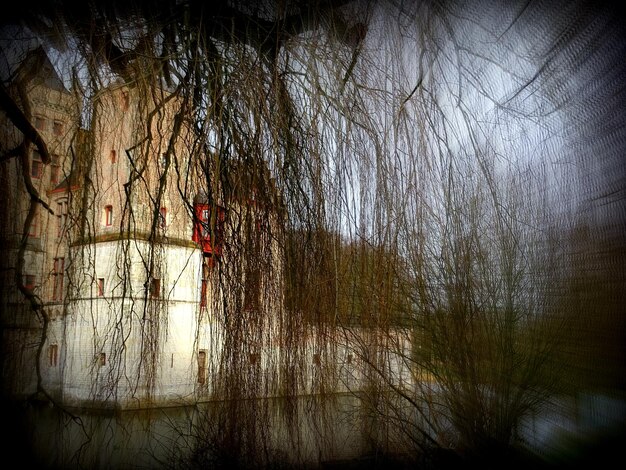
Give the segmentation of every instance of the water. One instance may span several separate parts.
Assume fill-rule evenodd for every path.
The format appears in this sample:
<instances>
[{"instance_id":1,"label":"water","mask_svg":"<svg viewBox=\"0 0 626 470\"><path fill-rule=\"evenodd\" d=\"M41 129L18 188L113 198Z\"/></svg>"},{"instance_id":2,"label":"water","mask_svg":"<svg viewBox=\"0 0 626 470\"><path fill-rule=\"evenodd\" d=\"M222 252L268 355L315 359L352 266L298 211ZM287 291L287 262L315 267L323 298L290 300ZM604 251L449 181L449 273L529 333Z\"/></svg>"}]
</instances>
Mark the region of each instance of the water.
<instances>
[{"instance_id":1,"label":"water","mask_svg":"<svg viewBox=\"0 0 626 470\"><path fill-rule=\"evenodd\" d=\"M152 469L228 467L261 459L287 467L328 467L337 462L356 461L393 442L402 442L401 435L394 434L385 423L372 417L357 397L347 394L328 396L304 396L292 401L281 399L233 402L219 401L193 406L111 412L82 410L69 413L46 404L35 404L6 407L2 415L6 430L11 430L3 437L3 455L29 468L80 469ZM533 452L547 463L571 463L580 458L590 458L598 444L622 437L626 413L626 400L604 395L584 395L576 398L561 399L520 423L517 437ZM401 446L391 452L412 451Z\"/></svg>"}]
</instances>

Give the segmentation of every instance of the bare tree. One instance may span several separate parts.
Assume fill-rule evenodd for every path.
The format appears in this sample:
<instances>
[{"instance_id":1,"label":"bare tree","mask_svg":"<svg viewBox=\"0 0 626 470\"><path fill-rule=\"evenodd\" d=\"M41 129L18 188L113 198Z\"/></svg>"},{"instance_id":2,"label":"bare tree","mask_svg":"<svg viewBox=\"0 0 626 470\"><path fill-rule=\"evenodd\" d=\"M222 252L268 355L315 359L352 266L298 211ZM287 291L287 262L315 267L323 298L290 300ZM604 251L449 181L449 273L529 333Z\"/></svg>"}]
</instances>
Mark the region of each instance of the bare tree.
<instances>
[{"instance_id":1,"label":"bare tree","mask_svg":"<svg viewBox=\"0 0 626 470\"><path fill-rule=\"evenodd\" d=\"M12 243L3 269L17 290L3 297L2 312L8 396L17 390L67 409L68 397L81 395L94 407L160 407L162 397L199 404L167 454L182 466L295 464L332 459L338 445L337 416L350 416L348 427L362 438L364 454L409 453L413 461L433 450L452 447L462 456L508 458L513 447L524 444L524 422L552 400L590 387L594 374L576 369L572 353L583 340L582 316L572 317L590 274L568 247L588 247L590 236L571 226L601 227L623 207L623 172L611 180L611 192L598 189L604 177L569 171L569 166L585 167L592 149L604 154L596 174L616 174L623 143L622 120L609 121L600 100L619 110L623 68L618 58L623 32L609 10L580 1L560 10L540 3L468 7L451 2L286 1L282 2L90 2L78 8L59 0L3 20L1 108L2 112L3 240ZM607 333L619 303L608 303L595 339ZM589 87L600 71L614 68L605 93ZM194 388L183 398L167 387L190 379ZM47 131L38 120L38 105L54 116ZM606 236L606 243L622 257L623 238ZM623 286L623 272L605 290L608 298ZM348 397L354 412L340 415L339 395ZM614 384L618 360L610 360L605 382ZM584 147L580 141L597 141L608 138L607 146ZM65 324L82 339L66 338ZM79 451L79 463L95 463ZM62 371L52 370L61 354ZM31 40L43 46L34 54ZM589 364L601 349L593 347ZM293 455L282 453L286 441ZM45 183L36 169L45 168Z\"/></svg>"}]
</instances>

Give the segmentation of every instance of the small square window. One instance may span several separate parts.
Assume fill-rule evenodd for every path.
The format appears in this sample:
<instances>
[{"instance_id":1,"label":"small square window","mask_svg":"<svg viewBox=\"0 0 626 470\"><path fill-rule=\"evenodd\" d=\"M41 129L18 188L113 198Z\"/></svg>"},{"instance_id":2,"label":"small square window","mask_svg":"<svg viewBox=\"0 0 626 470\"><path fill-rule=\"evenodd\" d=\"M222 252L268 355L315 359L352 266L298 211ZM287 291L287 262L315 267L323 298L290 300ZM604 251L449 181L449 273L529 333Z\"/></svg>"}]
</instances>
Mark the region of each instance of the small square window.
<instances>
[{"instance_id":1,"label":"small square window","mask_svg":"<svg viewBox=\"0 0 626 470\"><path fill-rule=\"evenodd\" d=\"M35 119L35 127L36 129L41 131L45 131L46 123L45 119L44 118L40 116L36 116Z\"/></svg>"},{"instance_id":2,"label":"small square window","mask_svg":"<svg viewBox=\"0 0 626 470\"><path fill-rule=\"evenodd\" d=\"M255 365L260 363L260 354L258 353L250 353L249 356L249 360L250 364Z\"/></svg>"},{"instance_id":3,"label":"small square window","mask_svg":"<svg viewBox=\"0 0 626 470\"><path fill-rule=\"evenodd\" d=\"M53 126L53 133L55 136L59 136L63 135L64 126L62 122L56 121L54 121Z\"/></svg>"},{"instance_id":4,"label":"small square window","mask_svg":"<svg viewBox=\"0 0 626 470\"><path fill-rule=\"evenodd\" d=\"M161 291L161 284L160 279L152 279L150 283L150 295L152 298L156 298L160 297Z\"/></svg>"},{"instance_id":5,"label":"small square window","mask_svg":"<svg viewBox=\"0 0 626 470\"><path fill-rule=\"evenodd\" d=\"M31 177L36 179L40 179L42 175L43 170L43 166L39 152L33 150L32 154L31 167Z\"/></svg>"}]
</instances>

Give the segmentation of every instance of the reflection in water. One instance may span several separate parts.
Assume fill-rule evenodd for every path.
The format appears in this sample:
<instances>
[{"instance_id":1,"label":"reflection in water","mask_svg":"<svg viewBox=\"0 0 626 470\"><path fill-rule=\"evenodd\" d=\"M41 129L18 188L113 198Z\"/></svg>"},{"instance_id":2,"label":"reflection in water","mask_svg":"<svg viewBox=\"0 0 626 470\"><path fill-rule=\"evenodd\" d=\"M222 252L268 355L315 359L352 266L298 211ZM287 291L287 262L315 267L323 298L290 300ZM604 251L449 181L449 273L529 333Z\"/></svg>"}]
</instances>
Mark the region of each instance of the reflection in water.
<instances>
[{"instance_id":1,"label":"reflection in water","mask_svg":"<svg viewBox=\"0 0 626 470\"><path fill-rule=\"evenodd\" d=\"M262 457L269 466L298 467L304 466L321 467L337 466L339 462L362 462L379 450L381 428L368 416L357 397L349 395L300 397L295 404L284 400L274 399L270 406L261 406L260 401L243 401L236 405L224 401L207 403L191 406L117 412L82 411L74 417L46 405L18 406L4 412L6 422L13 422L13 432L3 443L8 446L5 455L20 456L20 462L40 468L150 468L190 468L241 467ZM517 435L520 444L537 456L543 464L568 468L592 456L595 462L614 454L616 447L607 448L614 439L624 439L623 424L626 420L626 401L606 395L587 395L572 399L563 399L527 419L520 425ZM397 455L414 455L408 445L391 447L392 433L386 430L388 450ZM242 419L240 431L233 434L232 427L225 424L227 419ZM595 455L600 447L605 455ZM255 415L258 409L269 410ZM408 419L419 419L416 414ZM256 416L252 423L249 416Z\"/></svg>"}]
</instances>

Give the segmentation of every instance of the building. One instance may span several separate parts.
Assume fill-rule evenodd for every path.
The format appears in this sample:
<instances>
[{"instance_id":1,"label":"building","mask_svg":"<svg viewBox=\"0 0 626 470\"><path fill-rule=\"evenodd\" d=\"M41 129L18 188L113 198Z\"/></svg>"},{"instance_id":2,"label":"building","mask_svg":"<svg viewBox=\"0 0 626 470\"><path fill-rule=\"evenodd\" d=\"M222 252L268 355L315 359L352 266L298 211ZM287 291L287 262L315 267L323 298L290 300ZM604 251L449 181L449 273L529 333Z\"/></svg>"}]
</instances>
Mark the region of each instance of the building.
<instances>
[{"instance_id":1,"label":"building","mask_svg":"<svg viewBox=\"0 0 626 470\"><path fill-rule=\"evenodd\" d=\"M116 81L98 91L93 100L88 124L79 125L85 116L76 96L64 87L43 49L36 49L22 62L9 93L48 144L51 160L48 164L32 142L24 143L11 115L2 115L4 151L16 147L21 154L0 163L4 206L2 210L2 239L8 249L2 260L3 291L1 313L2 322L4 394L23 396L44 395L64 405L125 408L135 408L188 403L219 397L245 398L282 394L346 391L359 387L367 373L357 365L359 358L368 358L373 343L382 345L379 332L356 328L346 331L301 324L295 330L292 312L286 312L283 303L282 233L280 219L284 214L280 196L266 166L246 156L226 164L204 147L180 110L181 104L175 95L156 85L129 87ZM394 358L398 381L407 382L411 374L399 357L408 353L410 334L394 332L401 356Z\"/></svg>"}]
</instances>

